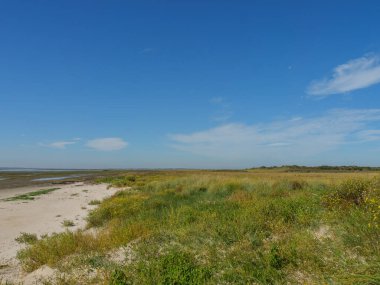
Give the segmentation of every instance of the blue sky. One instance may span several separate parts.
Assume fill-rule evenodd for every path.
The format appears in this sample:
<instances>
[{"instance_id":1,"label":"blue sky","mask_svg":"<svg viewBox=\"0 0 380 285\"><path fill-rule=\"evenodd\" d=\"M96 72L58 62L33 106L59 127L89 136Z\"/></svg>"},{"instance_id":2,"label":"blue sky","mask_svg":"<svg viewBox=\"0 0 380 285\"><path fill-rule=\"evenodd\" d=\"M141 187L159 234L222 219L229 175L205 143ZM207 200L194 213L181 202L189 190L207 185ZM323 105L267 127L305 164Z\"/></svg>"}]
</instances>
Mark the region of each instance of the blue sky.
<instances>
[{"instance_id":1,"label":"blue sky","mask_svg":"<svg viewBox=\"0 0 380 285\"><path fill-rule=\"evenodd\" d=\"M300 164L305 165L338 164L380 165L380 5L375 1L126 1L30 1L4 0L0 5L0 166L20 167L91 168L151 167L238 168L263 165Z\"/></svg>"}]
</instances>

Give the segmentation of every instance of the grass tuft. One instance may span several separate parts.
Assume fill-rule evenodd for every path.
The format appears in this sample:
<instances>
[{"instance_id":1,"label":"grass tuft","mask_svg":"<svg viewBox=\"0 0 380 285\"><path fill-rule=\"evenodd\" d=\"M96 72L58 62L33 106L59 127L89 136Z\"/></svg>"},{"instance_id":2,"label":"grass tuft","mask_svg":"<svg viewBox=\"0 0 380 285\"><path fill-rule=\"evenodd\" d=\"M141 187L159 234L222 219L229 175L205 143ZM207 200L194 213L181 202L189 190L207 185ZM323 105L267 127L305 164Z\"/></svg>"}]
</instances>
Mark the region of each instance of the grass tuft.
<instances>
[{"instance_id":1,"label":"grass tuft","mask_svg":"<svg viewBox=\"0 0 380 285\"><path fill-rule=\"evenodd\" d=\"M37 235L35 234L27 233L23 232L14 240L18 242L18 243L25 244L31 244L35 243L38 239Z\"/></svg>"},{"instance_id":2,"label":"grass tuft","mask_svg":"<svg viewBox=\"0 0 380 285\"><path fill-rule=\"evenodd\" d=\"M66 227L71 227L75 226L75 223L73 221L69 220L64 220L62 223L63 226Z\"/></svg>"}]
</instances>

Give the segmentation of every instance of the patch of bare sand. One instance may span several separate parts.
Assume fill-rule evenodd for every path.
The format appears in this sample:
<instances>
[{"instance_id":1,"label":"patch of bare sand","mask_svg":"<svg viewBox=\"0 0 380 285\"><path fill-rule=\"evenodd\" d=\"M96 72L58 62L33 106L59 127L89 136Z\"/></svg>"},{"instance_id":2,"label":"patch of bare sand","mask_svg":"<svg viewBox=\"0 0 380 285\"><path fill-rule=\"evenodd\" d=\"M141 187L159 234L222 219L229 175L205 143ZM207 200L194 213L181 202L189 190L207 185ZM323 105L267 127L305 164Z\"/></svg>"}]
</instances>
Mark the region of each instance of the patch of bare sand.
<instances>
[{"instance_id":1,"label":"patch of bare sand","mask_svg":"<svg viewBox=\"0 0 380 285\"><path fill-rule=\"evenodd\" d=\"M78 183L67 185L59 185L53 186L61 189L37 197L33 200L4 201L3 199L30 192L42 189L47 189L53 187L34 187L28 188L26 187L0 192L0 281L23 282L30 282L30 275L26 276L20 269L20 265L16 257L17 251L23 247L14 240L19 236L21 232L36 234L39 236L46 234L58 233L66 230L62 223L66 220L74 221L74 225L68 229L73 231L85 227L86 223L85 218L88 214L88 210L97 207L89 205L90 200L101 200L112 195L119 190L114 188L107 189L107 184L100 184L94 185ZM40 274L34 274L32 278L37 278Z\"/></svg>"},{"instance_id":2,"label":"patch of bare sand","mask_svg":"<svg viewBox=\"0 0 380 285\"><path fill-rule=\"evenodd\" d=\"M314 237L320 241L324 240L325 239L333 239L333 234L330 227L327 225L321 225L314 233Z\"/></svg>"}]
</instances>

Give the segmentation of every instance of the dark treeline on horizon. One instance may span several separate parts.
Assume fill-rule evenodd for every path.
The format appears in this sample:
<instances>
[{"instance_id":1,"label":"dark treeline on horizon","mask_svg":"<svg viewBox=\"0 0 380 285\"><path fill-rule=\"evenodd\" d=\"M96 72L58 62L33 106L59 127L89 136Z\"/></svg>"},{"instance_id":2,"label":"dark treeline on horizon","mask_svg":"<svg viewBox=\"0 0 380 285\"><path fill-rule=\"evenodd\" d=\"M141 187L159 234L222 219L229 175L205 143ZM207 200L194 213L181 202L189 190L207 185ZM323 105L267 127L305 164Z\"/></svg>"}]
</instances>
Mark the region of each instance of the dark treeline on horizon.
<instances>
[{"instance_id":1,"label":"dark treeline on horizon","mask_svg":"<svg viewBox=\"0 0 380 285\"><path fill-rule=\"evenodd\" d=\"M360 166L353 165L345 166L344 165L340 166L331 166L327 165L315 166L310 166L288 165L284 165L282 166L264 166L249 168L252 169L275 169L287 171L291 172L304 171L376 171L380 170L380 167Z\"/></svg>"}]
</instances>

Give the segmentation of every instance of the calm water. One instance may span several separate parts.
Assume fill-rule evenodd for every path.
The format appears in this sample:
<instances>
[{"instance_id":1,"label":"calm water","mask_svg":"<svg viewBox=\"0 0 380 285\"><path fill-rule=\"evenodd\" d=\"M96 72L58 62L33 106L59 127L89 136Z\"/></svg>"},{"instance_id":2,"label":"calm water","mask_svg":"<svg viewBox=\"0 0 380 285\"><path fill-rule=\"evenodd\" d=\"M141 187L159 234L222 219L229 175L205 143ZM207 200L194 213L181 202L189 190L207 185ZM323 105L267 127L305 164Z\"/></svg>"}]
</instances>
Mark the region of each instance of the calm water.
<instances>
[{"instance_id":1,"label":"calm water","mask_svg":"<svg viewBox=\"0 0 380 285\"><path fill-rule=\"evenodd\" d=\"M34 181L44 181L57 180L61 180L69 178L72 178L84 176L85 175L72 175L68 176L54 177L39 178L31 180Z\"/></svg>"}]
</instances>

